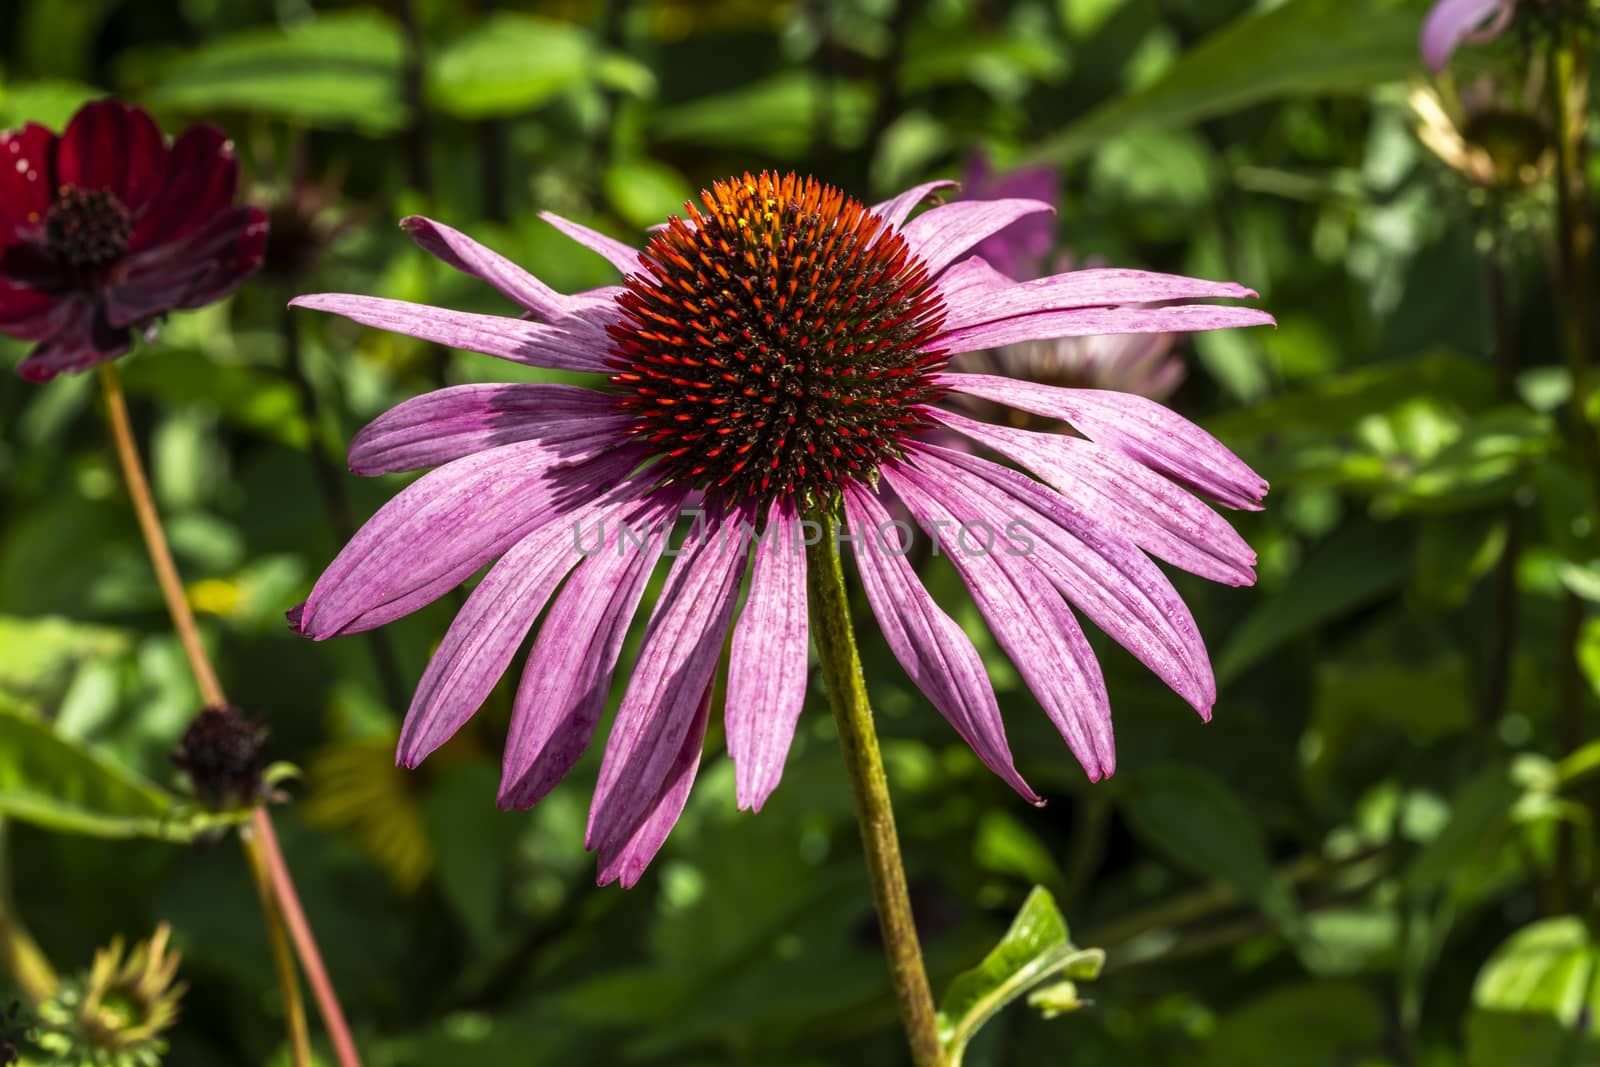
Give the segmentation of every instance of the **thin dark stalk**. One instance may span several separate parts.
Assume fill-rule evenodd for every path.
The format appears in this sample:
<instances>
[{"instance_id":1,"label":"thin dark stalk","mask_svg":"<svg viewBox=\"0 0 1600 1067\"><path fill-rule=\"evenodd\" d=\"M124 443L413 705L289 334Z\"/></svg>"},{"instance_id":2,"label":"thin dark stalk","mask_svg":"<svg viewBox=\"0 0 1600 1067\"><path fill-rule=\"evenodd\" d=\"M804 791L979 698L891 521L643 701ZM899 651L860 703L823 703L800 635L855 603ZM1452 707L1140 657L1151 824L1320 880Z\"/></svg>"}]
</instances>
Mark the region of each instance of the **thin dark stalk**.
<instances>
[{"instance_id":1,"label":"thin dark stalk","mask_svg":"<svg viewBox=\"0 0 1600 1067\"><path fill-rule=\"evenodd\" d=\"M403 91L410 118L404 137L408 180L411 186L426 196L431 196L433 186L430 147L430 121L426 104L425 73L422 37L413 0L397 0L397 15L406 43L407 53L403 71Z\"/></svg>"},{"instance_id":2,"label":"thin dark stalk","mask_svg":"<svg viewBox=\"0 0 1600 1067\"><path fill-rule=\"evenodd\" d=\"M818 516L822 536L807 549L812 628L825 684L833 708L853 794L874 899L898 1007L916 1067L943 1067L945 1060L935 1009L914 921L887 782L854 635L836 539L836 519L826 514Z\"/></svg>"},{"instance_id":3,"label":"thin dark stalk","mask_svg":"<svg viewBox=\"0 0 1600 1067\"><path fill-rule=\"evenodd\" d=\"M296 386L302 415L311 430L310 452L316 479L325 507L337 533L342 541L348 542L356 531L355 519L343 478L323 448L320 429L323 424L324 412L320 397L305 368L297 317L286 302L280 316L280 331L284 352L286 370ZM398 660L386 632L378 628L364 634L385 700L392 709L403 709L409 705L409 695L403 682Z\"/></svg>"},{"instance_id":4,"label":"thin dark stalk","mask_svg":"<svg viewBox=\"0 0 1600 1067\"><path fill-rule=\"evenodd\" d=\"M1519 623L1517 573L1522 545L1521 509L1515 499L1504 508L1505 541L1493 575L1493 594L1495 606L1479 704L1480 737L1487 743L1492 743L1508 698ZM1519 360L1514 335L1501 206L1498 201L1491 206L1491 249L1485 260L1485 286L1488 299L1489 325L1493 360L1502 397L1514 402Z\"/></svg>"},{"instance_id":5,"label":"thin dark stalk","mask_svg":"<svg viewBox=\"0 0 1600 1067\"><path fill-rule=\"evenodd\" d=\"M1571 441L1581 474L1592 491L1600 491L1600 446L1587 416L1594 337L1591 298L1593 290L1592 259L1595 239L1592 207L1587 186L1587 140L1588 37L1583 27L1564 24L1553 54L1550 90L1555 125L1557 214L1556 257L1565 353L1571 384L1568 418ZM1576 661L1577 641L1586 610L1582 600L1568 592L1563 605L1561 659L1556 729L1560 755L1571 753L1584 741L1586 700L1582 675ZM1556 906L1563 910L1570 907L1577 858L1576 828L1563 821L1556 840Z\"/></svg>"},{"instance_id":6,"label":"thin dark stalk","mask_svg":"<svg viewBox=\"0 0 1600 1067\"><path fill-rule=\"evenodd\" d=\"M311 1067L313 1061L303 999L296 975L293 950L287 935L269 872L261 848L246 848L246 854L256 888L260 906L267 921L265 925L282 996L292 1060L294 1067Z\"/></svg>"}]
</instances>

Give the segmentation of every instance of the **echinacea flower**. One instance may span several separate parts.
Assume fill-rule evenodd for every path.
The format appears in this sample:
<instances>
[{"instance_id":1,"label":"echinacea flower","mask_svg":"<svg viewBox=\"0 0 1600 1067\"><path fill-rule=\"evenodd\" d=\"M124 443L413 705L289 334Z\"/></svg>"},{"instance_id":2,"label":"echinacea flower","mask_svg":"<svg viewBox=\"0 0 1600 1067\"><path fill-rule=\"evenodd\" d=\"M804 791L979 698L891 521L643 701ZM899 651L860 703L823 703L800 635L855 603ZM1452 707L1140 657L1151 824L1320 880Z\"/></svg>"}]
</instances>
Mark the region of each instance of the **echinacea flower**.
<instances>
[{"instance_id":1,"label":"echinacea flower","mask_svg":"<svg viewBox=\"0 0 1600 1067\"><path fill-rule=\"evenodd\" d=\"M1267 485L1212 436L1144 397L949 372L946 355L1059 336L1199 330L1270 323L1261 310L1192 301L1256 295L1236 284L1124 270L1083 270L1018 284L969 251L1019 218L1052 210L1036 200L959 201L909 216L941 183L923 184L871 209L814 179L764 174L719 182L637 249L559 217L546 220L617 266L624 283L566 296L456 230L417 216L402 225L424 249L501 290L526 317L470 314L369 296L319 294L294 301L365 324L525 364L600 375L595 385L478 383L408 399L362 430L351 445L351 469L370 475L438 466L383 506L333 561L290 621L317 640L370 629L419 609L491 562L426 668L401 731L398 761L414 767L473 716L542 616L515 695L498 803L524 809L550 791L591 743L628 627L667 540L658 531L687 506L701 513L673 555L609 736L587 823L586 846L599 852L601 882L635 883L679 816L699 764L718 663L731 628L724 722L740 808L759 809L778 783L807 687L806 519L825 510L855 531L854 561L892 654L982 760L1030 802L1040 801L1015 768L985 665L963 630L937 606L896 547L878 487L892 490L939 538L994 632L1092 779L1115 768L1107 688L1070 602L1209 717L1216 686L1194 619L1150 555L1222 583L1252 583L1254 552L1192 489L1231 507L1257 508ZM1033 432L977 421L943 405L953 395L975 396L1067 422L1082 436ZM929 440L938 428L956 430L1034 475ZM1008 550L974 551L977 523L1006 531ZM741 531L761 532L752 554Z\"/></svg>"},{"instance_id":2,"label":"echinacea flower","mask_svg":"<svg viewBox=\"0 0 1600 1067\"><path fill-rule=\"evenodd\" d=\"M89 973L63 983L61 989L41 1005L35 1042L57 1062L112 1067L158 1067L168 1047L162 1035L177 1022L186 984L177 980L181 957L167 950L172 928L162 922L148 941L140 942L128 953L120 936L96 955Z\"/></svg>"},{"instance_id":3,"label":"echinacea flower","mask_svg":"<svg viewBox=\"0 0 1600 1067\"><path fill-rule=\"evenodd\" d=\"M260 264L267 228L264 215L254 208L233 206L238 173L231 142L217 129L205 125L189 128L169 146L153 119L143 110L112 100L100 100L81 107L59 136L37 123L0 134L0 333L39 343L17 369L28 380L45 381L64 371L80 371L128 352L136 332L147 332L167 311L208 305L229 293Z\"/></svg>"},{"instance_id":4,"label":"echinacea flower","mask_svg":"<svg viewBox=\"0 0 1600 1067\"><path fill-rule=\"evenodd\" d=\"M1461 43L1484 43L1500 35L1510 23L1520 0L1438 0L1426 17L1421 34L1421 53L1426 64L1434 71L1442 70Z\"/></svg>"}]
</instances>

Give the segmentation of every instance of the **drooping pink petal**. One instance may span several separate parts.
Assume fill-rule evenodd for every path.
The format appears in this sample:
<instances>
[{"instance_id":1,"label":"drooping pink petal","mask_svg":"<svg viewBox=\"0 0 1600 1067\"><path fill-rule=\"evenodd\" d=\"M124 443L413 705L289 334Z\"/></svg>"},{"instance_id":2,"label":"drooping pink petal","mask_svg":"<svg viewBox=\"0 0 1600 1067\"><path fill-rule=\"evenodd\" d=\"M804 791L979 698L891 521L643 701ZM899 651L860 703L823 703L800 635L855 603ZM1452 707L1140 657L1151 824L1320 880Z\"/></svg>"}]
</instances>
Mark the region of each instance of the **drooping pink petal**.
<instances>
[{"instance_id":1,"label":"drooping pink petal","mask_svg":"<svg viewBox=\"0 0 1600 1067\"><path fill-rule=\"evenodd\" d=\"M738 512L729 517L712 516L687 537L648 625L631 678L610 733L590 811L585 842L589 849L612 848L635 832L676 761L716 667L731 620L748 548L733 549L732 529L748 519Z\"/></svg>"},{"instance_id":2,"label":"drooping pink petal","mask_svg":"<svg viewBox=\"0 0 1600 1067\"><path fill-rule=\"evenodd\" d=\"M1434 71L1442 70L1460 43L1469 39L1483 40L1495 36L1505 28L1514 12L1516 0L1438 0L1427 16L1421 34L1421 53L1426 64Z\"/></svg>"},{"instance_id":3,"label":"drooping pink petal","mask_svg":"<svg viewBox=\"0 0 1600 1067\"><path fill-rule=\"evenodd\" d=\"M618 880L624 889L635 885L681 816L700 763L711 698L711 687L708 686L681 744L680 750L643 819L625 840L600 846L597 885L604 886Z\"/></svg>"},{"instance_id":4,"label":"drooping pink petal","mask_svg":"<svg viewBox=\"0 0 1600 1067\"><path fill-rule=\"evenodd\" d=\"M966 492L961 480L934 482L907 465L884 466L885 480L936 538L966 584L994 635L1093 782L1114 772L1115 758L1109 698L1098 662L1071 611L1055 588L1031 565L1014 553L1022 549L1001 530L987 525L992 517L981 501ZM969 525L977 531L968 538Z\"/></svg>"},{"instance_id":5,"label":"drooping pink petal","mask_svg":"<svg viewBox=\"0 0 1600 1067\"><path fill-rule=\"evenodd\" d=\"M566 295L558 292L510 260L449 226L422 216L408 216L399 224L420 247L455 269L484 281L548 323L586 309L606 306L610 300Z\"/></svg>"},{"instance_id":6,"label":"drooping pink petal","mask_svg":"<svg viewBox=\"0 0 1600 1067\"><path fill-rule=\"evenodd\" d=\"M1133 545L1104 529L1096 519L1076 511L1056 492L1019 473L965 453L925 445L918 449L917 461L933 478L962 481L969 493L983 502L993 525L1019 523L1013 536L1027 552L1022 557L1040 569L1077 608L1128 650L1208 719L1217 694L1209 658L1190 612L1164 574Z\"/></svg>"},{"instance_id":7,"label":"drooping pink petal","mask_svg":"<svg viewBox=\"0 0 1600 1067\"><path fill-rule=\"evenodd\" d=\"M576 242L604 257L625 275L636 273L640 270L639 250L597 231L547 211L541 211L540 217Z\"/></svg>"},{"instance_id":8,"label":"drooping pink petal","mask_svg":"<svg viewBox=\"0 0 1600 1067\"><path fill-rule=\"evenodd\" d=\"M509 549L477 585L450 626L418 684L400 734L397 759L403 766L414 767L447 741L474 714L498 682L535 621L561 581L582 557L568 523L550 523L532 532ZM573 513L573 522L602 521L619 510L621 505L586 507Z\"/></svg>"},{"instance_id":9,"label":"drooping pink petal","mask_svg":"<svg viewBox=\"0 0 1600 1067\"><path fill-rule=\"evenodd\" d=\"M547 383L490 384L448 387L408 399L375 419L354 436L349 447L349 468L357 474L370 475L408 471L442 464L515 441L539 440L551 445L615 433L615 440L623 440L629 419L620 415L611 396L584 387Z\"/></svg>"},{"instance_id":10,"label":"drooping pink petal","mask_svg":"<svg viewBox=\"0 0 1600 1067\"><path fill-rule=\"evenodd\" d=\"M1014 280L998 271L981 256L973 255L960 260L944 272L937 280L937 286L946 305L958 304L970 297L981 298L986 295L1016 284Z\"/></svg>"},{"instance_id":11,"label":"drooping pink petal","mask_svg":"<svg viewBox=\"0 0 1600 1067\"><path fill-rule=\"evenodd\" d=\"M678 496L665 495L643 512L626 517L627 528L615 523L598 533L591 529L578 529L580 544L588 555L566 582L541 626L520 681L503 758L502 778L497 803L504 809L526 809L541 799L564 777L588 747L607 698L626 633L666 541L665 531L678 506Z\"/></svg>"},{"instance_id":12,"label":"drooping pink petal","mask_svg":"<svg viewBox=\"0 0 1600 1067\"><path fill-rule=\"evenodd\" d=\"M980 656L958 624L937 606L892 540L887 550L877 536L881 530L891 539L890 516L869 490L855 483L845 486L845 514L852 533L865 535L853 552L868 600L892 652L910 677L983 762L1031 804L1044 803L1015 769L993 689Z\"/></svg>"},{"instance_id":13,"label":"drooping pink petal","mask_svg":"<svg viewBox=\"0 0 1600 1067\"><path fill-rule=\"evenodd\" d=\"M610 449L583 463L543 442L518 442L456 460L421 477L390 500L355 534L314 585L301 616L301 632L318 640L375 626L428 604L539 527L568 515L618 484L639 461L629 450Z\"/></svg>"},{"instance_id":14,"label":"drooping pink petal","mask_svg":"<svg viewBox=\"0 0 1600 1067\"><path fill-rule=\"evenodd\" d=\"M1043 312L1209 298L1252 298L1259 294L1241 285L1145 271L1108 268L1092 268L1002 285L971 286L953 294L942 284L946 299L945 330L951 332L985 323Z\"/></svg>"},{"instance_id":15,"label":"drooping pink petal","mask_svg":"<svg viewBox=\"0 0 1600 1067\"><path fill-rule=\"evenodd\" d=\"M1164 560L1190 572L1229 585L1253 585L1255 554L1228 522L1201 501L1141 463L1094 442L1065 434L1040 433L975 421L953 412L930 408L929 417L1010 458L1035 473L1086 514L1092 514L1125 539Z\"/></svg>"},{"instance_id":16,"label":"drooping pink petal","mask_svg":"<svg viewBox=\"0 0 1600 1067\"><path fill-rule=\"evenodd\" d=\"M986 238L975 247L976 253L1009 277L1020 278L1035 274L1055 242L1055 219L1044 215L1032 215L1017 221ZM1047 165L1025 167L997 175L993 174L986 158L980 153L973 153L963 178L964 198L975 200L992 200L1004 198L1023 198L1055 203L1059 198L1060 175L1055 167Z\"/></svg>"},{"instance_id":17,"label":"drooping pink petal","mask_svg":"<svg viewBox=\"0 0 1600 1067\"><path fill-rule=\"evenodd\" d=\"M361 324L457 348L486 354L527 365L566 370L604 372L606 347L602 330L573 316L554 324L542 324L515 318L460 312L391 299L345 294L327 293L300 296L290 301L290 305L334 313Z\"/></svg>"},{"instance_id":18,"label":"drooping pink petal","mask_svg":"<svg viewBox=\"0 0 1600 1067\"><path fill-rule=\"evenodd\" d=\"M1055 211L1049 203L1024 199L1003 199L986 201L959 201L929 210L908 222L901 231L910 249L927 266L930 276L935 276L987 237L1019 219L1034 213Z\"/></svg>"},{"instance_id":19,"label":"drooping pink petal","mask_svg":"<svg viewBox=\"0 0 1600 1067\"><path fill-rule=\"evenodd\" d=\"M1131 457L1193 489L1233 508L1258 510L1269 485L1220 442L1198 426L1154 401L1130 394L1093 390L1067 389L995 376L948 373L939 376L937 381L953 390L1068 423L1088 438Z\"/></svg>"},{"instance_id":20,"label":"drooping pink petal","mask_svg":"<svg viewBox=\"0 0 1600 1067\"><path fill-rule=\"evenodd\" d=\"M889 200L873 205L870 209L871 213L882 217L895 229L899 229L911 212L919 205L929 201L939 191L956 187L958 183L948 180L940 180L923 183L910 188Z\"/></svg>"},{"instance_id":21,"label":"drooping pink petal","mask_svg":"<svg viewBox=\"0 0 1600 1067\"><path fill-rule=\"evenodd\" d=\"M729 753L735 765L737 805L742 810L759 811L779 782L806 692L808 648L806 562L798 531L799 516L792 501L780 499L772 504L762 540L755 553L749 594L733 634L724 718Z\"/></svg>"},{"instance_id":22,"label":"drooping pink petal","mask_svg":"<svg viewBox=\"0 0 1600 1067\"><path fill-rule=\"evenodd\" d=\"M1160 307L1092 307L1025 314L946 330L929 342L952 355L1024 342L1071 337L1116 334L1187 332L1275 324L1275 320L1269 313L1253 308L1209 304Z\"/></svg>"}]
</instances>

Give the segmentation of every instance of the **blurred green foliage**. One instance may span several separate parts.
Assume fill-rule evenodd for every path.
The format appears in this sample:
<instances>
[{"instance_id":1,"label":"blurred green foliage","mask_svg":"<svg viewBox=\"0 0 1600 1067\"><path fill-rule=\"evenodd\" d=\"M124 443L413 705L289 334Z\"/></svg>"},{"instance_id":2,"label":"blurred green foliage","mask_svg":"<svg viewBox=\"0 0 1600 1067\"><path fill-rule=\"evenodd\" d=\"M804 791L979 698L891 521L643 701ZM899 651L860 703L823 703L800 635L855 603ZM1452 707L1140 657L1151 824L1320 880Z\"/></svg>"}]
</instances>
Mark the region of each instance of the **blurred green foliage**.
<instances>
[{"instance_id":1,"label":"blurred green foliage","mask_svg":"<svg viewBox=\"0 0 1600 1067\"><path fill-rule=\"evenodd\" d=\"M288 852L369 1064L890 1064L904 1062L831 722L816 686L780 789L759 816L738 814L717 727L683 822L638 890L597 890L580 841L597 755L532 813L501 814L492 801L511 694L501 690L457 740L414 773L394 769L391 748L409 691L453 610L449 599L374 636L314 645L289 635L280 614L401 479L362 482L343 471L342 446L370 416L437 384L545 374L281 309L292 293L340 289L498 312L504 301L418 252L392 222L422 210L473 234L563 290L609 283L615 275L537 219L548 208L631 240L714 177L763 167L800 168L870 198L960 171L969 153L1062 166L1061 247L1126 265L1237 279L1258 289L1279 330L1206 334L1184 343L1194 367L1173 404L1223 437L1274 483L1266 511L1235 518L1261 557L1259 588L1238 591L1176 576L1214 652L1223 692L1206 726L1121 650L1094 635L1113 697L1121 771L1090 787L945 568L926 577L990 662L1022 772L1052 799L1036 812L987 774L907 681L871 630L863 636L925 949L952 1028L995 995L1032 997L996 1015L966 1050L964 1064L1456 1065L1598 1063L1596 940L1577 914L1592 888L1596 745L1578 748L1557 706L1579 707L1578 743L1593 737L1600 676L1600 543L1595 494L1563 446L1559 328L1542 238L1553 209L1538 189L1507 202L1473 187L1418 143L1406 99L1425 0L523 0L496 4L432 0L12 0L0 6L0 125L63 122L81 101L111 91L154 109L168 129L202 119L228 128L279 235L302 242L224 306L176 316L123 369L188 590L234 697L272 726L274 755L306 769L279 815ZM171 920L190 986L169 1064L288 1063L248 872L188 811L167 757L197 705L106 444L90 379L28 386L6 374L0 387L0 795L17 906L58 966L85 965L97 944ZM1007 954L1021 939L1056 958L1037 975ZM1105 949L1104 973L1082 964L1073 943ZM1512 41L1476 62L1519 60Z\"/></svg>"}]
</instances>

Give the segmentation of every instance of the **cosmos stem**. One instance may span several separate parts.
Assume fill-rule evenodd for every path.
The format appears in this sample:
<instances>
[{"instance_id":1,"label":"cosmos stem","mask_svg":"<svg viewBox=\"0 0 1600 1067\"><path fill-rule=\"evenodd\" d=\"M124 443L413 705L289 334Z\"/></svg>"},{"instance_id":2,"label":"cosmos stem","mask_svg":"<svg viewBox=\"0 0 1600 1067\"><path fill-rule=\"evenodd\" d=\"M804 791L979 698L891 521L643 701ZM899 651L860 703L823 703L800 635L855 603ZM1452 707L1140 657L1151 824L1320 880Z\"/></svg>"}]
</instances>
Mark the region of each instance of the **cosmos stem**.
<instances>
[{"instance_id":1,"label":"cosmos stem","mask_svg":"<svg viewBox=\"0 0 1600 1067\"><path fill-rule=\"evenodd\" d=\"M253 872L264 872L272 893L262 897L263 918L275 947L274 960L297 1067L311 1067L309 1047L294 1036L307 1033L303 1004L291 959L276 950L276 942L288 933L310 980L326 1027L342 1067L361 1067L344 1015L326 975L317 943L304 919L296 891L278 847L273 824L264 807L257 805L252 812L249 832L239 836ZM228 702L206 651L170 551L133 433L119 376L113 361L99 365L101 384L118 459L164 600L205 706L225 707Z\"/></svg>"},{"instance_id":2,"label":"cosmos stem","mask_svg":"<svg viewBox=\"0 0 1600 1067\"><path fill-rule=\"evenodd\" d=\"M916 1067L943 1067L946 1061L939 1035L936 1014L912 913L887 782L850 617L836 537L836 519L830 514L814 515L822 530L819 539L807 548L809 593L813 632L848 771L873 894L898 1007Z\"/></svg>"}]
</instances>

